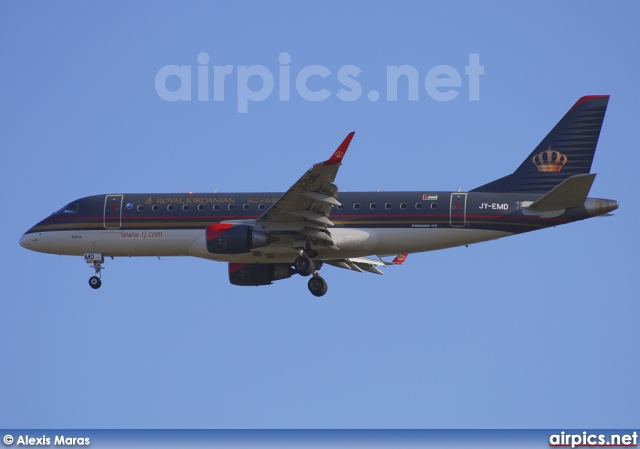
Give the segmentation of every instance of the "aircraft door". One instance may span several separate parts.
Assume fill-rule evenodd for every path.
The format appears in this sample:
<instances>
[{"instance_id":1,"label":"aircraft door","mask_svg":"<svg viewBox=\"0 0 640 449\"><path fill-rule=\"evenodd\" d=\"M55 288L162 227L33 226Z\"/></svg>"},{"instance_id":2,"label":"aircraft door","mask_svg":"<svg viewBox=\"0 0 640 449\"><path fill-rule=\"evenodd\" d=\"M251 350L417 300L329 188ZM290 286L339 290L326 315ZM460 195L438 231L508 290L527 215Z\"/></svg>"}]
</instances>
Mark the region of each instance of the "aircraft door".
<instances>
[{"instance_id":1,"label":"aircraft door","mask_svg":"<svg viewBox=\"0 0 640 449\"><path fill-rule=\"evenodd\" d=\"M450 225L453 227L462 227L466 226L466 207L467 193L455 192L451 194L450 213Z\"/></svg>"},{"instance_id":2,"label":"aircraft door","mask_svg":"<svg viewBox=\"0 0 640 449\"><path fill-rule=\"evenodd\" d=\"M122 211L122 204L124 195L106 195L105 199L104 212L104 227L107 229L118 229L121 227Z\"/></svg>"}]
</instances>

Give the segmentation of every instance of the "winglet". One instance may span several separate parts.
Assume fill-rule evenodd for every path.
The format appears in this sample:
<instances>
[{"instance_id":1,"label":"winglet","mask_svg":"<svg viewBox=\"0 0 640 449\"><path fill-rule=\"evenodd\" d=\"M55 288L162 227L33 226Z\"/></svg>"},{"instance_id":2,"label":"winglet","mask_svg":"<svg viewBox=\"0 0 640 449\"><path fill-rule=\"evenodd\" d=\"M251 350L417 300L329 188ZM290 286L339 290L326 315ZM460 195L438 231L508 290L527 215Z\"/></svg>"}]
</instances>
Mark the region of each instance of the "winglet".
<instances>
[{"instance_id":1,"label":"winglet","mask_svg":"<svg viewBox=\"0 0 640 449\"><path fill-rule=\"evenodd\" d=\"M323 165L332 165L341 163L342 160L353 137L356 132L352 132L348 134L348 135L333 154L327 161L323 162Z\"/></svg>"},{"instance_id":2,"label":"winglet","mask_svg":"<svg viewBox=\"0 0 640 449\"><path fill-rule=\"evenodd\" d=\"M402 265L405 261L408 255L409 254L398 254L391 263L397 265Z\"/></svg>"}]
</instances>

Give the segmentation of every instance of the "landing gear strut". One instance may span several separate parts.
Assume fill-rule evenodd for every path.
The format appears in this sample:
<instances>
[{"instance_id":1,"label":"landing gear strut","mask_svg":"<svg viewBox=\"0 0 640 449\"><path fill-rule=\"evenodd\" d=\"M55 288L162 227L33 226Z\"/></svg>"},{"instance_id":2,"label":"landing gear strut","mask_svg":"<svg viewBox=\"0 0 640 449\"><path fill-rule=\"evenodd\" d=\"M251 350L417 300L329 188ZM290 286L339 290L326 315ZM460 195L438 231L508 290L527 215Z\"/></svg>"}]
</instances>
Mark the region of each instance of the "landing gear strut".
<instances>
[{"instance_id":1,"label":"landing gear strut","mask_svg":"<svg viewBox=\"0 0 640 449\"><path fill-rule=\"evenodd\" d=\"M101 254L91 253L85 253L84 257L87 263L91 263L91 268L95 269L95 275L89 279L89 285L94 289L99 289L102 283L101 278L101 270L103 269L102 264L104 262L104 258Z\"/></svg>"}]
</instances>

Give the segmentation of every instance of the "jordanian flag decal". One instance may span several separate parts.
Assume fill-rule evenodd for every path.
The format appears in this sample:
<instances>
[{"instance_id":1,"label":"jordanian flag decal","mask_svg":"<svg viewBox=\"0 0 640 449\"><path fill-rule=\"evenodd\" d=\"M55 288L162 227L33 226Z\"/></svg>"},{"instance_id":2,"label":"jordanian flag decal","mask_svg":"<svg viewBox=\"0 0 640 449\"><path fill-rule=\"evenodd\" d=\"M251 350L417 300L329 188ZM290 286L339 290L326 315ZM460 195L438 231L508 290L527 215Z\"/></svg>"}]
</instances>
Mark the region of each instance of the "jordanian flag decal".
<instances>
[{"instance_id":1,"label":"jordanian flag decal","mask_svg":"<svg viewBox=\"0 0 640 449\"><path fill-rule=\"evenodd\" d=\"M438 195L430 194L424 194L422 198L424 200L436 200L438 199Z\"/></svg>"}]
</instances>

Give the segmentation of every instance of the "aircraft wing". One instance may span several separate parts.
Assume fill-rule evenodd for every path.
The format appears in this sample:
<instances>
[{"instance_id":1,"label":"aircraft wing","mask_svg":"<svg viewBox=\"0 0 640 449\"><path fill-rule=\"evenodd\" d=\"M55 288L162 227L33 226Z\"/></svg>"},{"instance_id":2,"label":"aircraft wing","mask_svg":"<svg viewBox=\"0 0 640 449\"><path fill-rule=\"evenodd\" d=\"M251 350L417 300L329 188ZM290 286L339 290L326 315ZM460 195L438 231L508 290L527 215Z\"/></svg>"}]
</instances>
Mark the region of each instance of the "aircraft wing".
<instances>
[{"instance_id":1,"label":"aircraft wing","mask_svg":"<svg viewBox=\"0 0 640 449\"><path fill-rule=\"evenodd\" d=\"M350 258L325 260L324 262L330 265L360 272L365 271L381 275L384 274L378 267L387 265L383 262L378 260L361 257L358 258Z\"/></svg>"},{"instance_id":2,"label":"aircraft wing","mask_svg":"<svg viewBox=\"0 0 640 449\"><path fill-rule=\"evenodd\" d=\"M255 221L259 224L270 227L281 225L290 226L300 225L301 233L311 238L324 240L333 245L331 237L326 228L334 224L328 218L333 206L341 205L336 199L338 190L337 186L333 184L342 160L355 132L351 132L327 161L316 164L303 175L293 186Z\"/></svg>"},{"instance_id":3,"label":"aircraft wing","mask_svg":"<svg viewBox=\"0 0 640 449\"><path fill-rule=\"evenodd\" d=\"M393 261L389 262L382 260L380 257L379 260L362 257L354 258L335 259L325 260L324 262L333 266L361 272L365 271L381 275L385 274L377 267L382 267L392 265L402 265L407 257L407 254L399 254Z\"/></svg>"}]
</instances>

